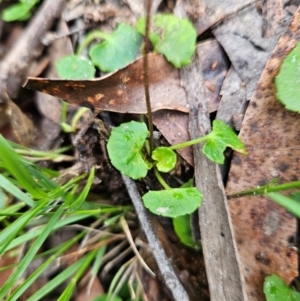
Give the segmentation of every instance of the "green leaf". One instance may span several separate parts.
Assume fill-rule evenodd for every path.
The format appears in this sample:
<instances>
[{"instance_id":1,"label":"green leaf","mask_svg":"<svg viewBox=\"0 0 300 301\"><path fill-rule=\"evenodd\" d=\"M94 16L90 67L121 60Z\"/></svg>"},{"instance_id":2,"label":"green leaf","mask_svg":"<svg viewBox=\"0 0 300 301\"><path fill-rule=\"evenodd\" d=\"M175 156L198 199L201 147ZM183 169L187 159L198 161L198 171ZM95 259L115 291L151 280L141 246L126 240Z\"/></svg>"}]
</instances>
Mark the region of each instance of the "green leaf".
<instances>
[{"instance_id":1,"label":"green leaf","mask_svg":"<svg viewBox=\"0 0 300 301\"><path fill-rule=\"evenodd\" d=\"M266 195L278 204L282 206L296 216L300 218L300 204L299 199L296 198L299 196L296 196L288 197L279 193L275 192L270 192L266 194Z\"/></svg>"},{"instance_id":2,"label":"green leaf","mask_svg":"<svg viewBox=\"0 0 300 301\"><path fill-rule=\"evenodd\" d=\"M86 258L85 262L84 262L76 273L72 278L68 285L65 289L61 295L57 300L59 301L63 301L70 300L74 291L79 280L85 272L88 269L91 262L94 258L97 253L97 249L95 249L91 251Z\"/></svg>"},{"instance_id":3,"label":"green leaf","mask_svg":"<svg viewBox=\"0 0 300 301\"><path fill-rule=\"evenodd\" d=\"M70 208L75 211L75 210L80 209L83 203L86 199L87 196L93 183L95 173L95 169L93 166L91 170L86 184L84 188L78 197L74 200L72 204L70 204Z\"/></svg>"},{"instance_id":4,"label":"green leaf","mask_svg":"<svg viewBox=\"0 0 300 301\"><path fill-rule=\"evenodd\" d=\"M30 18L31 15L30 12L33 8L39 1L39 0L24 0L19 3L12 5L2 11L2 18L5 22L20 21L24 21Z\"/></svg>"},{"instance_id":5,"label":"green leaf","mask_svg":"<svg viewBox=\"0 0 300 301\"><path fill-rule=\"evenodd\" d=\"M165 14L158 14L153 17L149 37L156 51L163 54L175 67L179 68L189 63L195 51L197 34L195 28L189 20L179 18L173 15ZM137 22L137 28L140 33L144 34L145 30L145 16Z\"/></svg>"},{"instance_id":6,"label":"green leaf","mask_svg":"<svg viewBox=\"0 0 300 301\"><path fill-rule=\"evenodd\" d=\"M22 201L26 203L28 206L33 207L36 205L34 201L29 195L25 193L12 183L11 179L8 179L1 174L0 175L0 186L12 195Z\"/></svg>"},{"instance_id":7,"label":"green leaf","mask_svg":"<svg viewBox=\"0 0 300 301\"><path fill-rule=\"evenodd\" d=\"M224 164L224 157L223 153L227 146L231 147L231 148L244 154L246 154L245 148L243 144L234 131L226 124L219 120L213 120L213 128L211 133L209 133L206 137L208 141L207 141L202 150L205 155L211 160L219 164Z\"/></svg>"},{"instance_id":8,"label":"green leaf","mask_svg":"<svg viewBox=\"0 0 300 301\"><path fill-rule=\"evenodd\" d=\"M75 55L71 55L63 58L56 63L56 69L59 76L64 79L90 79L94 77L95 73L95 68L90 60Z\"/></svg>"},{"instance_id":9,"label":"green leaf","mask_svg":"<svg viewBox=\"0 0 300 301\"><path fill-rule=\"evenodd\" d=\"M112 165L122 173L134 179L139 179L145 177L149 168L142 155L142 149L149 133L147 127L145 123L141 123L134 121L129 122L121 124L121 125L113 129L110 136L107 144L107 148L108 152Z\"/></svg>"},{"instance_id":10,"label":"green leaf","mask_svg":"<svg viewBox=\"0 0 300 301\"><path fill-rule=\"evenodd\" d=\"M5 168L9 173L13 175L20 185L35 198L43 198L47 196L46 192L43 191L40 186L38 180L34 179L32 175L29 171L29 164L14 151L14 150L2 135L0 135L0 150L1 148L0 156L0 160L3 164ZM4 188L6 187L1 187Z\"/></svg>"},{"instance_id":11,"label":"green leaf","mask_svg":"<svg viewBox=\"0 0 300 301\"><path fill-rule=\"evenodd\" d=\"M282 279L276 275L272 275L265 278L263 290L267 301L299 301L300 299L300 293L295 291L288 287Z\"/></svg>"},{"instance_id":12,"label":"green leaf","mask_svg":"<svg viewBox=\"0 0 300 301\"><path fill-rule=\"evenodd\" d=\"M141 40L140 34L132 27L124 23L120 23L116 29L111 35L107 36L105 40L99 44L92 47L89 54L92 60L93 64L103 71L108 72L112 72L126 66L135 59L138 51Z\"/></svg>"},{"instance_id":13,"label":"green leaf","mask_svg":"<svg viewBox=\"0 0 300 301\"><path fill-rule=\"evenodd\" d=\"M201 244L193 240L192 232L190 222L191 216L192 215L188 214L187 215L183 215L172 219L173 223L174 230L176 234L179 238L182 243L187 246L192 248L199 249L201 248ZM192 177L189 181L180 186L180 188L186 188L193 187L193 180Z\"/></svg>"},{"instance_id":14,"label":"green leaf","mask_svg":"<svg viewBox=\"0 0 300 301\"><path fill-rule=\"evenodd\" d=\"M25 226L26 224L34 218L40 213L42 208L45 207L45 206L47 202L43 202L38 206L34 208L32 208L24 213L17 219L12 223L0 232L1 245L0 248L0 257L6 252L10 243ZM1 294L1 289L0 292Z\"/></svg>"},{"instance_id":15,"label":"green leaf","mask_svg":"<svg viewBox=\"0 0 300 301\"><path fill-rule=\"evenodd\" d=\"M61 244L60 245L55 253L44 261L41 265L38 266L36 270L23 281L12 293L7 300L8 301L14 301L19 300L19 299L24 293L36 280L41 274L45 273L50 264L53 264L56 259L65 252L73 246L78 240L84 236L84 232L81 232L81 233L69 240ZM48 288L48 284L47 282L47 286Z\"/></svg>"},{"instance_id":16,"label":"green leaf","mask_svg":"<svg viewBox=\"0 0 300 301\"><path fill-rule=\"evenodd\" d=\"M300 42L296 46L288 55L283 61L278 74L275 79L275 84L277 91L276 96L279 101L287 108L285 109L295 112L300 112L300 90L299 86L300 70Z\"/></svg>"},{"instance_id":17,"label":"green leaf","mask_svg":"<svg viewBox=\"0 0 300 301\"><path fill-rule=\"evenodd\" d=\"M199 248L200 244L194 241L192 237L191 227L190 222L190 216L188 213L187 215L183 215L175 218L173 218L173 222L174 230L177 235L182 243L187 246L193 248Z\"/></svg>"},{"instance_id":18,"label":"green leaf","mask_svg":"<svg viewBox=\"0 0 300 301\"><path fill-rule=\"evenodd\" d=\"M176 217L192 213L201 205L202 201L202 195L197 188L191 187L193 188L178 188L160 191L150 191L142 197L144 202L145 207L149 209L152 213L163 216L168 217Z\"/></svg>"},{"instance_id":19,"label":"green leaf","mask_svg":"<svg viewBox=\"0 0 300 301\"><path fill-rule=\"evenodd\" d=\"M177 158L175 152L170 149L171 148L165 147L159 147L155 149L152 154L152 159L158 162L156 166L159 171L164 172L168 172L175 168Z\"/></svg>"},{"instance_id":20,"label":"green leaf","mask_svg":"<svg viewBox=\"0 0 300 301\"><path fill-rule=\"evenodd\" d=\"M10 291L13 285L17 282L28 267L29 265L32 261L34 257L39 250L42 245L49 235L56 223L63 214L64 213L64 209L61 205L58 209L52 216L48 223L41 234L31 246L27 253L26 254L23 258L18 264L18 268L11 274L1 288L0 293L0 300L3 300L4 296Z\"/></svg>"},{"instance_id":21,"label":"green leaf","mask_svg":"<svg viewBox=\"0 0 300 301\"><path fill-rule=\"evenodd\" d=\"M76 262L69 266L65 269L59 274L49 281L36 292L31 296L27 299L27 301L31 301L44 300L45 296L57 287L59 286L66 281L69 281L70 277L83 265L87 258L88 254L77 260Z\"/></svg>"}]
</instances>

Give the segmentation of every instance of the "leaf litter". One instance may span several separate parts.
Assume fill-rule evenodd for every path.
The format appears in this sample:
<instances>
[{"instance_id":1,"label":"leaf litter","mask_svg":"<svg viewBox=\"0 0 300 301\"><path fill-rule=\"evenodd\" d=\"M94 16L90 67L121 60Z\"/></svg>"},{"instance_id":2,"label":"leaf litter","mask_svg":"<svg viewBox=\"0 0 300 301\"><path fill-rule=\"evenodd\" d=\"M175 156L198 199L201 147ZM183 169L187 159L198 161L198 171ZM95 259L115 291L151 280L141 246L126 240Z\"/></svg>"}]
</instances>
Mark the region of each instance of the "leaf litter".
<instances>
[{"instance_id":1,"label":"leaf litter","mask_svg":"<svg viewBox=\"0 0 300 301\"><path fill-rule=\"evenodd\" d=\"M54 94L58 97L64 99L64 97L71 102L73 102L78 105L92 103L96 102L102 107L102 101L100 104L100 98L106 101L107 108L110 108L114 106L120 106L110 111L120 113L129 113L128 107L136 111L131 113L140 113L145 112L145 109L146 108L139 104L144 102L138 100L143 99L143 90L141 76L142 65L135 62L133 64L119 71L112 75L107 76L107 81L105 77L100 84L100 80L91 81L90 85L85 83L86 87L79 87L82 83L81 81L75 82L75 86L71 87L67 87L63 86L68 82L66 81L60 80L53 83L54 84L44 82L47 79L40 80L40 83L37 84L37 90L45 88L44 84L47 84L47 89L49 89L51 93L49 94ZM185 95L185 91L181 88L180 84L180 80L178 73L174 72L173 68L168 68L169 65L160 62L162 64L155 67L154 71L157 72L161 70L168 69L168 71L164 73L157 78L153 76L153 82L152 86L155 87L151 93L151 100L154 104L153 110L159 114L161 113L160 109L162 108L167 109L166 112L168 114L174 110L179 110L179 112L186 112L182 114L188 113L189 109L186 102L181 102L186 100ZM198 29L198 33L204 30L202 28L207 28L230 14L240 10L243 7L234 6L232 3L232 6L226 6L226 8L221 15L219 10L214 9L215 1L204 1L199 3L199 7L198 5L197 10L198 15L192 14L192 10L187 10L190 14L191 19L195 21L196 26ZM242 129L242 134L245 139L247 135L247 133L253 132L254 137L258 137L258 135L264 136L263 133L255 131L256 125L254 121L250 124L251 126L249 131L247 131ZM103 166L103 172L100 177L102 182L108 182L109 180L107 173L112 173L112 169L107 166ZM101 147L98 146L103 142L100 141L96 142L93 137L95 135L95 131L92 129L88 132L93 134L88 134L89 138L86 140L91 140L93 146L91 148L95 147L99 150ZM201 14L201 8L205 7L206 6L216 12L212 17L205 16ZM103 85L104 93L100 92L105 96L103 97L98 95L99 92L95 86L99 85L99 84ZM257 261L264 263L266 262L264 255L256 254ZM289 158L289 153L278 156L284 161ZM248 182L247 177L244 181L244 176L239 176L239 180L242 184ZM247 152L250 148L250 157L252 151L251 147L254 143L250 141L247 145ZM154 54L152 62L158 61L160 56ZM187 133L187 121L185 121L183 126L184 130L183 132ZM165 87L174 88L174 94L169 94L169 90ZM230 50L227 49L227 54L232 62L235 59L230 57ZM114 178L116 186L121 182L116 177ZM136 99L130 104L127 103L135 96L134 95L137 95ZM135 71L133 77L133 81L130 68L134 69L135 66ZM96 156L95 151L91 151L88 156ZM259 283L253 282L256 288L261 285L261 280ZM86 95L84 91L82 91L86 89L93 92ZM160 103L166 99L170 100L167 104L162 104ZM164 244L167 250L170 245L170 241ZM118 95L118 91L120 91L127 95L123 96ZM236 156L234 160L235 165L237 161L241 158ZM127 71L130 75L130 80L127 82ZM247 176L249 168L243 168ZM115 201L118 201L121 195L116 195ZM287 219L286 222L289 228L290 224L290 219ZM213 28L216 30L216 36L218 36L217 33L218 25ZM234 167L233 169L231 179L230 181L232 181L234 174ZM274 174L279 170L275 168L272 172ZM264 146L264 142L262 141L257 144ZM164 80L172 78L171 83ZM238 73L239 69L236 64L235 69ZM243 222L245 221L238 222L238 228ZM271 70L273 68L271 65L270 69L272 74L275 72ZM175 141L177 142L172 142L172 144L178 143L183 141ZM231 209L234 215L235 213L235 208ZM286 141L286 145L290 145L289 141ZM83 156L83 163L87 157ZM220 36L219 40L222 45L222 40ZM72 88L72 97L69 93ZM285 169L282 163L281 170ZM231 187L229 183L229 193L231 192L230 187ZM249 122L248 120L253 121L249 118L245 120ZM167 126L165 132L169 131ZM257 221L254 216L254 222L258 222ZM119 88L117 90L112 88L117 87ZM286 241L286 236L282 239ZM175 121L176 124L176 117L173 117ZM159 93L156 91L159 87ZM251 107L254 107L253 101ZM244 122L244 128L247 123ZM279 171L280 174L284 172L283 171ZM251 258L251 255L246 255L250 258ZM222 46L226 49L226 45ZM92 97L92 99L88 99L88 97ZM250 216L247 220L251 220ZM246 5L250 4L251 0ZM217 106L216 107L212 110L216 110ZM118 120L119 118L113 117ZM282 145L285 143L283 140ZM246 78L242 78L243 81ZM76 88L76 82L78 85ZM85 146L85 143L81 144ZM261 72L259 70L258 74ZM254 113L256 111L253 109ZM218 95L219 97L222 95ZM269 159L272 161L273 159ZM292 254L292 258L294 258ZM115 94L108 94L113 93ZM160 97L156 96L159 95ZM104 151L103 154L104 157Z\"/></svg>"}]
</instances>

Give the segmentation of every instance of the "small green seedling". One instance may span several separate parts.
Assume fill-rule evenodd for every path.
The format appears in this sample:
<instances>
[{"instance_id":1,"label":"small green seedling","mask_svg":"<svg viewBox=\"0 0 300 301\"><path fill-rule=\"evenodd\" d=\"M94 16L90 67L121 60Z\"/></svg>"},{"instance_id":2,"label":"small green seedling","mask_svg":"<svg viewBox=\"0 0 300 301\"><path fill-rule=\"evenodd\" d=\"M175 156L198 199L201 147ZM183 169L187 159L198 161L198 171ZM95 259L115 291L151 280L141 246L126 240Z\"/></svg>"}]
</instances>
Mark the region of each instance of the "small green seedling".
<instances>
[{"instance_id":1,"label":"small green seedling","mask_svg":"<svg viewBox=\"0 0 300 301\"><path fill-rule=\"evenodd\" d=\"M149 38L154 47L154 50L164 55L168 61L172 63L175 67L179 68L189 63L195 50L196 44L197 33L194 27L190 21L186 19L182 19L170 14L158 14L153 16L150 28ZM145 31L145 16L137 22L137 28L140 33L144 35Z\"/></svg>"},{"instance_id":2,"label":"small green seedling","mask_svg":"<svg viewBox=\"0 0 300 301\"><path fill-rule=\"evenodd\" d=\"M166 190L162 191L150 191L143 196L145 206L153 213L169 217L177 217L183 215L192 213L202 202L202 195L195 187L171 189L164 181L158 172L168 172L174 168L176 163L176 153L172 150L179 149L199 143L205 142L202 150L205 155L214 162L221 164L224 162L224 157L223 152L227 146L245 154L245 150L244 146L230 127L219 120L214 120L212 132L205 136L197 139L169 147L159 147L154 150L151 155L153 161L152 165L146 158L147 156L144 149L149 133L146 124L134 121L124 123L113 129L107 144L107 148L109 156L114 167L124 174L134 179L139 179L145 177L150 168L155 167L155 173L159 181Z\"/></svg>"},{"instance_id":3,"label":"small green seedling","mask_svg":"<svg viewBox=\"0 0 300 301\"><path fill-rule=\"evenodd\" d=\"M300 42L296 46L288 55L284 60L281 66L278 74L275 79L275 83L277 91L276 96L281 103L287 108L285 109L295 112L300 112L300 91L299 87L300 71Z\"/></svg>"},{"instance_id":4,"label":"small green seedling","mask_svg":"<svg viewBox=\"0 0 300 301\"><path fill-rule=\"evenodd\" d=\"M264 288L263 288L265 296L267 301L299 301L300 299L300 293L293 290L279 277L276 275L272 275L267 277L266 276L264 283Z\"/></svg>"},{"instance_id":5,"label":"small green seedling","mask_svg":"<svg viewBox=\"0 0 300 301\"><path fill-rule=\"evenodd\" d=\"M56 67L59 77L66 79L89 79L94 77L95 73L95 66L104 72L112 72L122 68L129 64L136 58L141 42L141 34L145 34L145 18L141 18L137 23L137 30L133 27L124 23L120 23L116 29L110 34L97 30L88 34L83 42L78 48L75 55L67 56L57 62ZM149 38L153 45L155 51L163 54L175 67L179 68L189 63L195 50L197 33L190 21L166 14L159 14L154 16ZM89 51L89 55L90 59L85 58L81 58L81 54L87 46L95 40L101 40L101 42L93 45Z\"/></svg>"},{"instance_id":6,"label":"small green seedling","mask_svg":"<svg viewBox=\"0 0 300 301\"><path fill-rule=\"evenodd\" d=\"M146 124L133 121L121 124L119 127L114 128L109 139L107 144L107 148L111 161L115 168L119 170L124 174L136 180L145 177L150 167L147 163L144 156L142 152L144 145L149 134Z\"/></svg>"},{"instance_id":7,"label":"small green seedling","mask_svg":"<svg viewBox=\"0 0 300 301\"><path fill-rule=\"evenodd\" d=\"M56 70L58 74L61 78L70 79L89 79L94 78L96 70L94 66L91 61L85 58L80 57L76 55L70 55L72 56L67 56L61 59L56 65Z\"/></svg>"},{"instance_id":8,"label":"small green seedling","mask_svg":"<svg viewBox=\"0 0 300 301\"><path fill-rule=\"evenodd\" d=\"M124 23L120 23L112 35L107 35L103 36L104 41L99 44L92 47L89 54L94 65L95 65L101 70L105 72L111 72L119 69L124 67L135 59L141 42L141 38L140 34L136 30L136 29Z\"/></svg>"},{"instance_id":9,"label":"small green seedling","mask_svg":"<svg viewBox=\"0 0 300 301\"><path fill-rule=\"evenodd\" d=\"M98 30L94 31L89 34L78 48L75 55L65 57L56 63L56 70L61 78L70 79L90 79L94 77L96 70L94 66L98 67L102 72L113 72L126 66L135 59L141 42L141 35L137 32L135 28L124 23L120 23L112 34L108 34ZM84 49L92 42L99 39L102 41L96 44L90 49L89 54L90 60L80 56Z\"/></svg>"},{"instance_id":10,"label":"small green seedling","mask_svg":"<svg viewBox=\"0 0 300 301\"><path fill-rule=\"evenodd\" d=\"M24 21L28 20L31 16L31 12L34 7L39 3L39 0L20 0L19 3L12 5L5 9L3 11L1 15L3 21L7 22L18 21Z\"/></svg>"}]
</instances>

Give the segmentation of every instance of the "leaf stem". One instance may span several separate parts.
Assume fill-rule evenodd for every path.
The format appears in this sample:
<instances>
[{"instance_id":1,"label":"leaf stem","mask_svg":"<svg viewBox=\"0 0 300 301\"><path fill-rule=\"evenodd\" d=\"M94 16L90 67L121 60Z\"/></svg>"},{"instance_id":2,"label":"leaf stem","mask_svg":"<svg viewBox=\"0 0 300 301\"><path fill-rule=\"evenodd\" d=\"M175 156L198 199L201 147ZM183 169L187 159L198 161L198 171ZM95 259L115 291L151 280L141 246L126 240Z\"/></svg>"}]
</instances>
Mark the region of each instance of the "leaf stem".
<instances>
[{"instance_id":1,"label":"leaf stem","mask_svg":"<svg viewBox=\"0 0 300 301\"><path fill-rule=\"evenodd\" d=\"M151 0L147 0L146 7L146 23L144 41L143 61L144 65L143 76L145 93L145 97L147 110L148 125L149 133L149 139L150 153L152 153L154 147L153 130L152 113L151 109L150 94L149 90L148 59L148 55L150 47L149 35L150 19Z\"/></svg>"},{"instance_id":2,"label":"leaf stem","mask_svg":"<svg viewBox=\"0 0 300 301\"><path fill-rule=\"evenodd\" d=\"M206 140L207 140L209 135L207 135L196 139L184 142L174 145L170 147L169 148L173 150L179 149L194 145L202 142Z\"/></svg>"},{"instance_id":3,"label":"leaf stem","mask_svg":"<svg viewBox=\"0 0 300 301\"><path fill-rule=\"evenodd\" d=\"M156 177L159 182L164 188L164 189L168 190L172 189L165 181L162 177L160 173L158 172L157 168L154 168L154 173Z\"/></svg>"},{"instance_id":4,"label":"leaf stem","mask_svg":"<svg viewBox=\"0 0 300 301\"><path fill-rule=\"evenodd\" d=\"M110 35L98 30L95 30L88 34L83 41L78 47L76 51L76 55L80 55L83 51L93 40L97 39L101 39L108 40L110 37Z\"/></svg>"},{"instance_id":5,"label":"leaf stem","mask_svg":"<svg viewBox=\"0 0 300 301\"><path fill-rule=\"evenodd\" d=\"M263 195L268 193L271 192L281 191L300 187L300 181L294 181L290 182L274 186L270 186L273 184L269 184L259 187L246 190L240 192L232 195L229 195L228 198L233 198L248 195Z\"/></svg>"}]
</instances>

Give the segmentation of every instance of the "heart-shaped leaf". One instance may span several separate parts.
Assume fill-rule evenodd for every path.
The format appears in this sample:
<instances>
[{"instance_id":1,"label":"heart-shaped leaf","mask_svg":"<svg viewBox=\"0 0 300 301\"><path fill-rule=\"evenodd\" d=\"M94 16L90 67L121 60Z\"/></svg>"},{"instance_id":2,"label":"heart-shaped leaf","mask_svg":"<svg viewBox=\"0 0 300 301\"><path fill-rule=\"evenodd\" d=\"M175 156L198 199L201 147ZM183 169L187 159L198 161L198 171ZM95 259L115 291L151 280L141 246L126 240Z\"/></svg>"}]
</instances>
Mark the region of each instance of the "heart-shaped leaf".
<instances>
[{"instance_id":1,"label":"heart-shaped leaf","mask_svg":"<svg viewBox=\"0 0 300 301\"><path fill-rule=\"evenodd\" d=\"M62 58L60 61L57 62L56 67L57 72L60 77L64 79L90 79L94 77L95 73L95 68L91 62L90 60L74 55L73 55Z\"/></svg>"},{"instance_id":2,"label":"heart-shaped leaf","mask_svg":"<svg viewBox=\"0 0 300 301\"><path fill-rule=\"evenodd\" d=\"M223 153L227 146L231 147L231 148L244 154L246 154L246 152L243 144L237 136L235 132L226 124L219 120L213 120L213 127L212 132L207 135L207 141L202 150L205 155L211 160L219 164L224 164L224 157Z\"/></svg>"},{"instance_id":3,"label":"heart-shaped leaf","mask_svg":"<svg viewBox=\"0 0 300 301\"><path fill-rule=\"evenodd\" d=\"M103 71L108 72L112 72L126 66L135 59L138 51L141 40L141 36L136 30L136 29L124 23L120 23L116 29L111 35L107 35L105 40L91 48L89 54L92 60L93 64Z\"/></svg>"},{"instance_id":4,"label":"heart-shaped leaf","mask_svg":"<svg viewBox=\"0 0 300 301\"><path fill-rule=\"evenodd\" d=\"M164 172L168 172L175 168L176 162L176 155L174 151L167 147L159 147L155 149L152 154L152 159L158 162L156 166L159 171Z\"/></svg>"},{"instance_id":5,"label":"heart-shaped leaf","mask_svg":"<svg viewBox=\"0 0 300 301\"><path fill-rule=\"evenodd\" d=\"M265 296L267 301L299 301L300 299L300 293L295 291L288 287L282 279L276 275L273 275L266 277L264 283L264 288L263 288Z\"/></svg>"},{"instance_id":6,"label":"heart-shaped leaf","mask_svg":"<svg viewBox=\"0 0 300 301\"><path fill-rule=\"evenodd\" d=\"M122 173L134 179L139 179L145 177L149 168L148 164L146 162L143 157L142 153L142 149L147 138L149 133L146 124L134 121L129 122L121 124L121 125L113 129L109 138L107 145L108 154L111 161L112 165Z\"/></svg>"},{"instance_id":7,"label":"heart-shaped leaf","mask_svg":"<svg viewBox=\"0 0 300 301\"><path fill-rule=\"evenodd\" d=\"M202 201L202 195L200 191L196 188L192 187L193 188L178 188L159 191L150 191L142 197L144 202L145 207L149 209L152 213L163 216L172 218L192 213L201 205Z\"/></svg>"},{"instance_id":8,"label":"heart-shaped leaf","mask_svg":"<svg viewBox=\"0 0 300 301\"><path fill-rule=\"evenodd\" d=\"M24 21L30 18L31 14L30 14L33 7L40 1L38 0L30 0L24 1L24 0L20 2L12 5L3 10L1 17L6 22L10 22L18 20L19 21Z\"/></svg>"},{"instance_id":9,"label":"heart-shaped leaf","mask_svg":"<svg viewBox=\"0 0 300 301\"><path fill-rule=\"evenodd\" d=\"M150 31L149 37L156 51L160 53L164 54L168 61L172 63L175 67L179 68L189 63L194 52L195 51L197 34L195 28L189 20L179 18L173 15L165 14L158 14L153 17L151 26ZM137 28L140 33L144 34L145 30L145 19L144 17L139 20L137 24Z\"/></svg>"},{"instance_id":10,"label":"heart-shaped leaf","mask_svg":"<svg viewBox=\"0 0 300 301\"><path fill-rule=\"evenodd\" d=\"M300 42L296 46L288 55L284 60L281 66L278 74L275 79L275 83L277 91L276 96L277 98L288 110L296 112L300 112L300 90L299 86L300 70Z\"/></svg>"}]
</instances>

